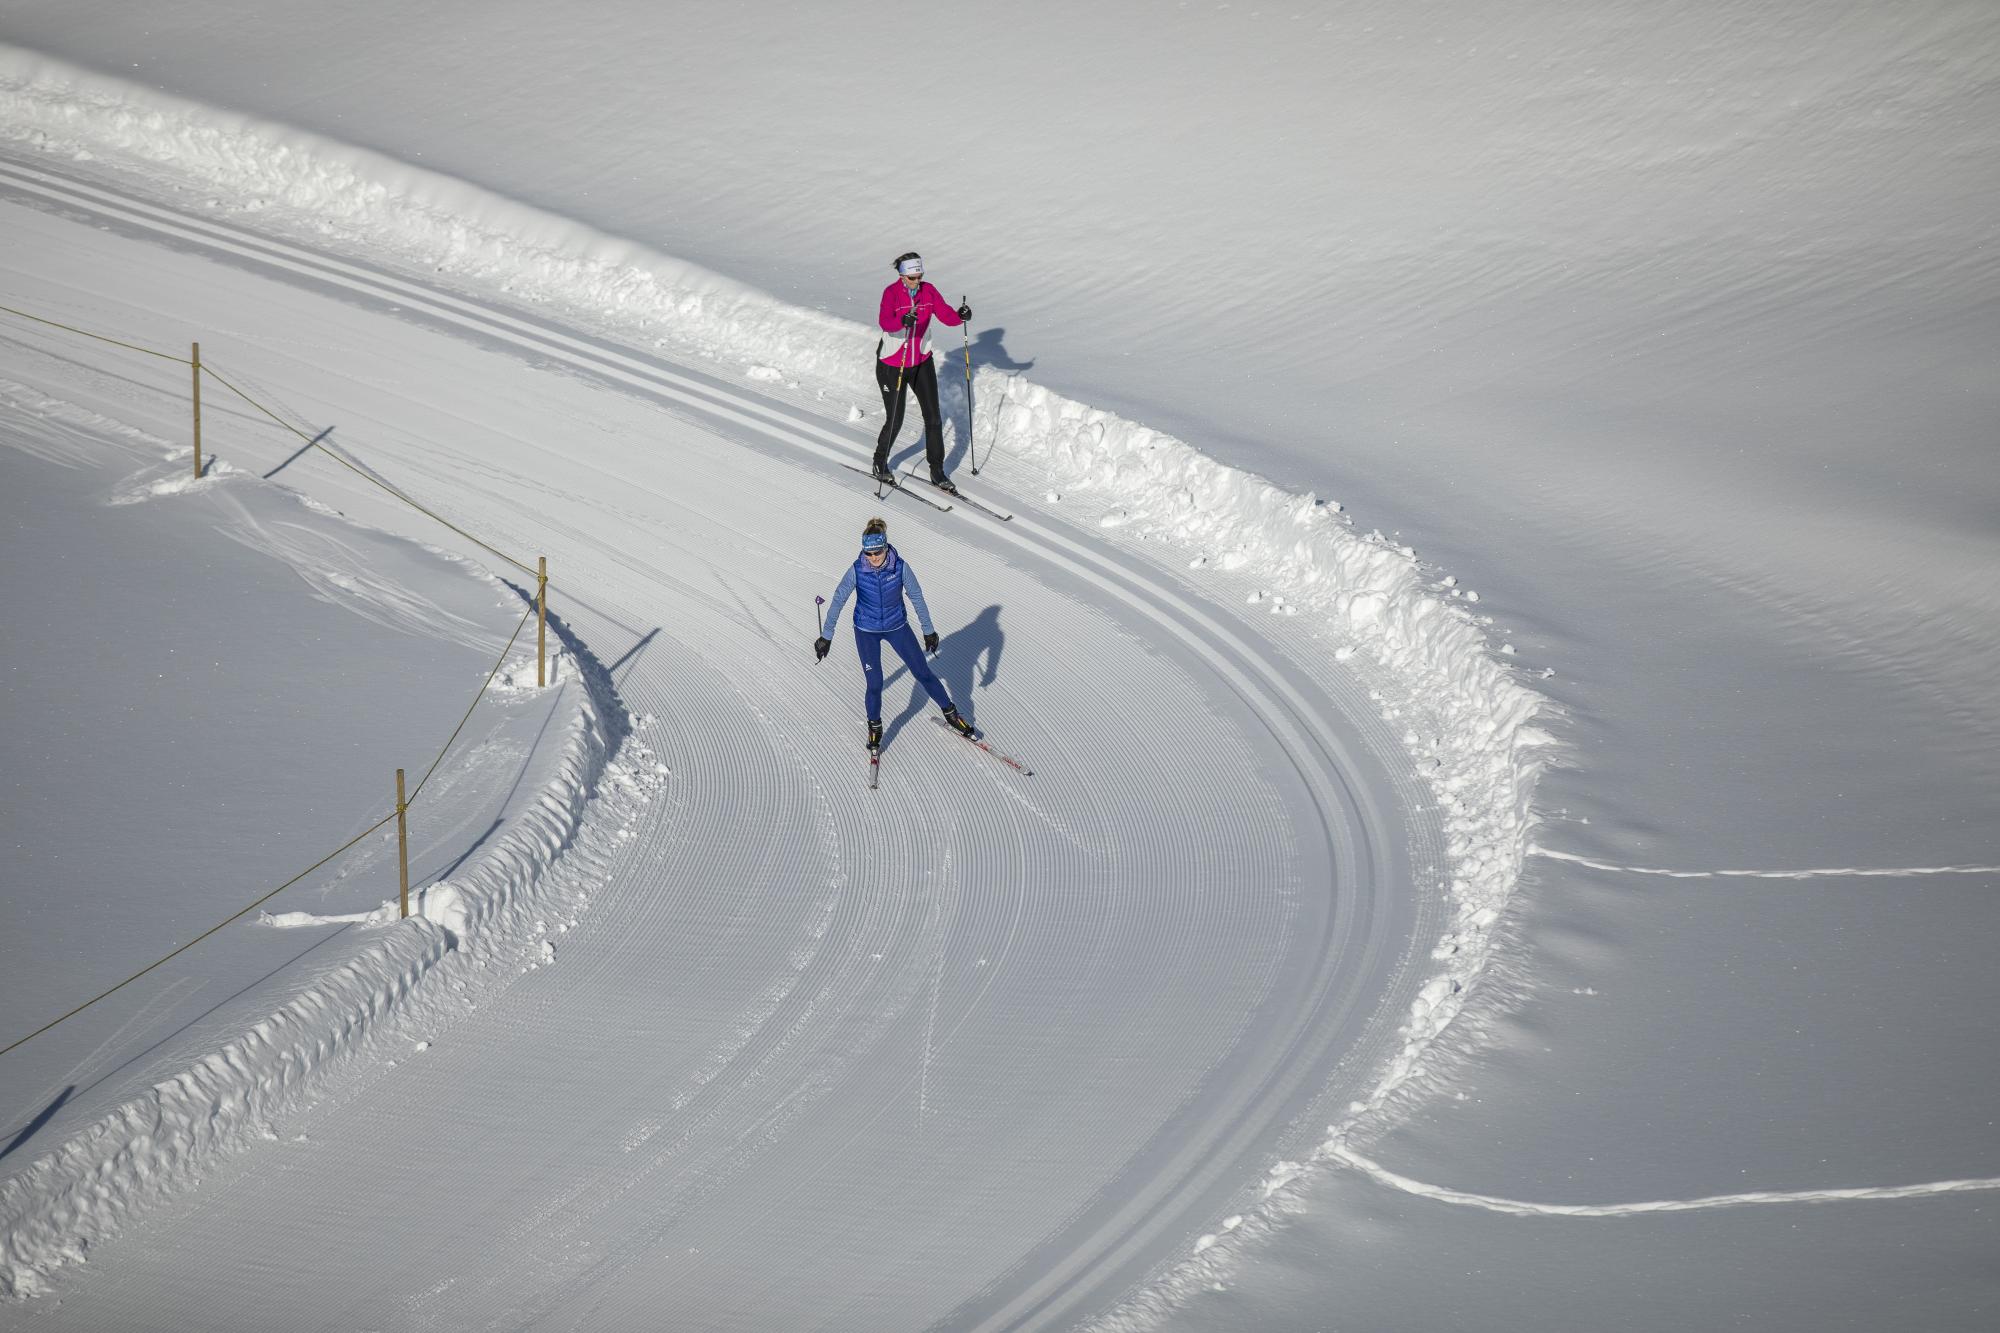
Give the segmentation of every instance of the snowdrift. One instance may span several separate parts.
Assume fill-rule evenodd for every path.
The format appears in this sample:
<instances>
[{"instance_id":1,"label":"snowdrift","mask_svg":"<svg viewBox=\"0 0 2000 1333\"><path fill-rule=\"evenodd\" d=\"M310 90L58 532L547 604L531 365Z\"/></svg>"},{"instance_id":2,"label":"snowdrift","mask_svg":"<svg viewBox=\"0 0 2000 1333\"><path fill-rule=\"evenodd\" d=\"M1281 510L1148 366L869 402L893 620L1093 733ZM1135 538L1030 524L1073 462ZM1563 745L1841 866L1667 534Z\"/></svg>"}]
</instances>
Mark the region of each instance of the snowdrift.
<instances>
[{"instance_id":1,"label":"snowdrift","mask_svg":"<svg viewBox=\"0 0 2000 1333\"><path fill-rule=\"evenodd\" d=\"M1367 1098L1352 1105L1319 1155L1329 1157L1438 1063L1432 1046L1463 1009L1488 964L1529 844L1535 779L1551 738L1534 723L1547 704L1493 649L1470 594L1379 533L1360 533L1337 504L1286 492L1161 433L986 367L974 379L974 438L999 441L1010 463L1041 470L1052 490L1099 503L1101 526L1197 556L1191 566L1254 574L1267 611L1320 618L1333 660L1307 663L1314 671L1353 671L1380 702L1447 821L1454 920L1432 951L1438 970L1410 1009L1400 1046ZM84 173L106 173L216 217L254 217L254 225L460 291L535 309L560 322L676 356L735 366L739 383L785 377L825 400L830 415L875 398L868 362L874 330L789 305L720 275L371 152L176 99L0 46L0 143ZM48 1256L62 1244L53 1224L11 1255ZM1265 1184L1273 1209L1301 1167L1284 1163ZM958 376L943 374L948 411L965 408ZM421 960L384 958L379 986ZM138 1110L120 1133L143 1133L156 1115ZM1197 1263L1213 1266L1231 1245L1206 1244ZM237 1132L252 1132L258 1112L243 1107ZM581 774L602 755L578 757ZM1257 1228L1229 1227L1232 1240Z\"/></svg>"}]
</instances>

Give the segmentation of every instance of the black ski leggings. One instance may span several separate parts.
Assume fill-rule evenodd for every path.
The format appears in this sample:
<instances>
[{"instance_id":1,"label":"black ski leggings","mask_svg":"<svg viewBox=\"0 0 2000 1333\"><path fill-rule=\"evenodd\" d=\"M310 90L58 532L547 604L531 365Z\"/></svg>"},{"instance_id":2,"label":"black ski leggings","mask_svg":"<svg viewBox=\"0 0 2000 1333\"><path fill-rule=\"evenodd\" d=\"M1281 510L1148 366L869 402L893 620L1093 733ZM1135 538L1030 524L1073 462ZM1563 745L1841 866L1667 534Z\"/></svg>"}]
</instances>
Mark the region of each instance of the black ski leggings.
<instances>
[{"instance_id":1,"label":"black ski leggings","mask_svg":"<svg viewBox=\"0 0 2000 1333\"><path fill-rule=\"evenodd\" d=\"M877 377L888 419L879 435L874 460L877 467L886 465L891 447L903 423L905 399L908 392L914 390L924 422L927 461L932 479L944 476L943 436L935 358L927 357L914 367L903 370L894 365L877 362Z\"/></svg>"}]
</instances>

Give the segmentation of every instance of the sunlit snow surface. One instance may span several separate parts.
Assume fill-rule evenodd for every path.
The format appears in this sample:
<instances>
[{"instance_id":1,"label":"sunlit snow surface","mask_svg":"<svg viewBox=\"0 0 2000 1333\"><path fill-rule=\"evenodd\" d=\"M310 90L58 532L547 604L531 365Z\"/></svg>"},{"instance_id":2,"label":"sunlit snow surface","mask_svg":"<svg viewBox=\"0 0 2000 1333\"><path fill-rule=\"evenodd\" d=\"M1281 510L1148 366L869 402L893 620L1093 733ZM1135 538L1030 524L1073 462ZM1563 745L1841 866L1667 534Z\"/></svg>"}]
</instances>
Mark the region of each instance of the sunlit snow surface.
<instances>
[{"instance_id":1,"label":"sunlit snow surface","mask_svg":"<svg viewBox=\"0 0 2000 1333\"><path fill-rule=\"evenodd\" d=\"M1411 546L1437 601L1495 616L1491 646L1561 706L1567 765L1540 782L1541 846L1503 930L1514 944L1444 1093L1394 1132L1302 1173L1281 1160L1186 1239L1198 1262L1157 1276L1112 1321L1200 1327L1627 1326L1750 1315L1763 1325L1957 1327L1992 1317L1992 1210L1982 1198L1848 1199L1847 1194L1993 1176L1994 1019L1960 1001L1994 923L1996 597L1993 205L1995 17L1984 4L1715 7L1063 7L926 13L902 24L840 5L788 18L643 5L574 13L308 9L252 24L199 4L134 25L91 3L10 13L9 36L107 71L387 152L727 274L718 280L337 151L324 175L145 113L67 125L76 107L13 104L7 125L49 168L86 132L217 187L195 207L349 244L379 242L411 188L440 215L421 257L628 338L631 319L718 354L766 393L793 381L873 410L855 347L893 252L923 248L941 285L974 296L982 373L1020 378L979 395L979 436L1051 469L1031 495L1121 541L1153 531L1185 541L1199 586L1255 613L1368 614L1367 602L1316 607L1270 544L1238 551L1242 511L1219 521L1198 460L1153 459L1149 427L1387 531L1368 568ZM1838 1200L1647 1219L1522 1217L1451 1203L1446 1196L1596 1207L1786 1193ZM1119 416L1101 427L1029 385ZM1406 753L1452 740L1389 726ZM1303 503L1272 495L1267 536ZM838 317L784 313L758 290ZM1503 833L1505 793L1477 813Z\"/></svg>"},{"instance_id":2,"label":"sunlit snow surface","mask_svg":"<svg viewBox=\"0 0 2000 1333\"><path fill-rule=\"evenodd\" d=\"M552 865L421 892L422 913L451 938L395 927L390 942L444 941L360 1040L304 1052L267 1097L257 1061L227 1058L188 1091L150 1089L5 1184L9 1281L52 1300L41 1318L97 1325L143 1306L166 1322L256 1323L184 1262L220 1237L249 1270L290 1265L297 1234L269 1220L305 1195L400 1217L398 1228L315 1235L324 1261L291 1284L337 1322L382 1323L454 1272L486 1275L447 1301L458 1317L529 1323L586 1305L621 1326L668 1299L689 1323L794 1324L833 1304L862 1327L1008 1318L1010 1310L1098 1305L1186 1237L1320 1107L1386 1096L1448 1009L1423 981L1455 963L1412 950L1447 929L1445 824L1429 806L1380 710L1430 717L1430 706L1299 667L1334 626L1321 615L1239 614L1174 582L1185 568L1101 541L1091 521L1021 513L1009 527L890 505L899 544L924 567L947 640L938 668L980 721L1036 762L1029 782L927 726L899 683L880 793L862 787L852 658L817 666L790 625L850 553L862 516L879 509L813 413L745 399L722 380L426 292L383 273L259 242L260 267L341 284L333 294L224 262L240 234L178 221L179 252L123 233L171 225L162 211L17 174L17 192L93 210L113 232L9 204L47 272L17 277L29 300L126 311L134 339L164 342L190 299L229 311L203 352L313 421L335 411L343 450L439 503L457 522L550 552L565 620L619 697L601 708L612 747L529 803L569 815L579 786L597 789ZM90 405L118 399L154 433L172 429L177 379L119 378L119 352L32 327L17 334L41 380ZM411 520L353 476L315 461L295 482L367 521ZM1318 519L1329 552L1353 540L1389 579L1372 616L1426 595L1397 557ZM213 408L212 446L247 460L270 448L241 409ZM268 927L379 930L376 917L292 909ZM1459 618L1410 605L1411 625L1478 641ZM191 1201L207 1214L194 1231L158 1219ZM747 1228L779 1192L790 1200L779 1220ZM245 1134L208 1133L249 1103ZM1277 498L1291 528L1320 511ZM395 304L453 331L386 317ZM353 995L314 995L333 1016Z\"/></svg>"}]
</instances>

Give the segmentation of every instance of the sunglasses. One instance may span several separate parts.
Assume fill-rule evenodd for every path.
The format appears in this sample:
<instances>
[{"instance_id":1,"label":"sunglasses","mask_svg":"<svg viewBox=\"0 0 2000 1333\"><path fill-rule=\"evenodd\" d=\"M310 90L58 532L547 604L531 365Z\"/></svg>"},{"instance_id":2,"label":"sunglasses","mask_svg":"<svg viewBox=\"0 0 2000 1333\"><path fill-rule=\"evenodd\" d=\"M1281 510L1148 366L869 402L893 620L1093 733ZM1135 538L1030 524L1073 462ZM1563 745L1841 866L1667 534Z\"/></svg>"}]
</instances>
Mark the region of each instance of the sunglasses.
<instances>
[{"instance_id":1,"label":"sunglasses","mask_svg":"<svg viewBox=\"0 0 2000 1333\"><path fill-rule=\"evenodd\" d=\"M865 550L860 553L866 558L872 560L878 560L886 558L887 552L887 547L877 549Z\"/></svg>"}]
</instances>

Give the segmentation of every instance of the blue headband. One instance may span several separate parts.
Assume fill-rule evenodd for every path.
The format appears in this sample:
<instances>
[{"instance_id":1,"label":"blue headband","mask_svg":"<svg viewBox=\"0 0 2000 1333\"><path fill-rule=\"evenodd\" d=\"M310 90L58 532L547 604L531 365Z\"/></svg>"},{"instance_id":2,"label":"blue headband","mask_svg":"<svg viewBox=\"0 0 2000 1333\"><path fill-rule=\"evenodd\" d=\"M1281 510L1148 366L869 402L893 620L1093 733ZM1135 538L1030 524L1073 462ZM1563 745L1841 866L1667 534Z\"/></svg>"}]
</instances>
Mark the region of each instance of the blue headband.
<instances>
[{"instance_id":1,"label":"blue headband","mask_svg":"<svg viewBox=\"0 0 2000 1333\"><path fill-rule=\"evenodd\" d=\"M885 534L878 532L871 532L864 535L861 542L861 551L866 552L885 549L888 544Z\"/></svg>"}]
</instances>

